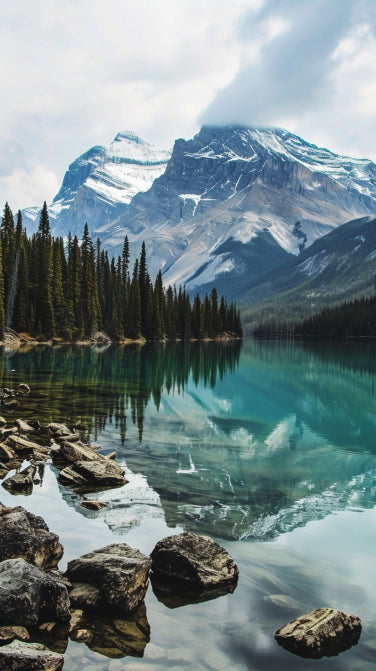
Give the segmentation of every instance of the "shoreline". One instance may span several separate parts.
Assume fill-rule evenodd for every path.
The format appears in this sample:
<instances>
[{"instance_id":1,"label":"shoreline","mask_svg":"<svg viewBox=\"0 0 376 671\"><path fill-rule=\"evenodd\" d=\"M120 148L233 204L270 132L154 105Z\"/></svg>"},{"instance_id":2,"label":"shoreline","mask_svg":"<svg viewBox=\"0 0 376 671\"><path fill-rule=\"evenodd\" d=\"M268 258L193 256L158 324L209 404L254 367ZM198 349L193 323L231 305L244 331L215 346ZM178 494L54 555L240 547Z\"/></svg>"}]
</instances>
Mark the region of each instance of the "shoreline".
<instances>
[{"instance_id":1,"label":"shoreline","mask_svg":"<svg viewBox=\"0 0 376 671\"><path fill-rule=\"evenodd\" d=\"M144 345L150 343L196 342L226 342L236 340L243 340L243 337L232 334L224 334L211 338L201 338L203 339L191 338L185 340L179 339L170 340L166 339L156 340L148 340L142 337L134 339L126 338L113 339L103 333L99 334L90 338L74 340L57 337L44 340L35 339L25 334L20 334L13 333L5 334L4 340L0 341L0 347L4 347L8 349L17 349L23 347L29 347L48 346L52 347L67 346L89 346L94 347L116 345L135 345L133 344Z\"/></svg>"}]
</instances>

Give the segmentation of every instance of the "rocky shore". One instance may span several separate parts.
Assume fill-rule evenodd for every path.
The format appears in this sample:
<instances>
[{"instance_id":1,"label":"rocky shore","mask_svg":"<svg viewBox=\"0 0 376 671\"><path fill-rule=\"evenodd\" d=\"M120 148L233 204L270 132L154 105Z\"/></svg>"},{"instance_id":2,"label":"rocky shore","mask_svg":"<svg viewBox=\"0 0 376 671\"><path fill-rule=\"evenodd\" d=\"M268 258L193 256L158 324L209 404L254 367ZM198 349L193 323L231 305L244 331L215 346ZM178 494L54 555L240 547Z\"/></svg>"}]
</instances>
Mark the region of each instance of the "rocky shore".
<instances>
[{"instance_id":1,"label":"rocky shore","mask_svg":"<svg viewBox=\"0 0 376 671\"><path fill-rule=\"evenodd\" d=\"M124 543L111 544L83 555L69 562L64 574L57 568L64 551L59 537L48 528L44 520L20 506L8 507L0 503L0 671L58 671L62 669L69 639L85 644L91 649L109 658L119 659L129 655L141 657L151 636L144 599L150 582L155 595L167 608L176 608L191 603L197 603L233 592L238 583L238 568L228 552L209 537L186 532L161 539L148 556ZM44 427L36 420L14 419L14 412L22 409L22 399L31 393L27 384L20 384L16 389L0 388L0 403L10 420L0 417L0 477L3 487L12 494L30 494L35 484L42 482L47 461L52 461L60 482L82 496L81 505L96 511L101 505L98 501L85 499L85 493L127 485L124 471L115 460L115 453L102 455L97 446L84 441L79 427L53 422ZM297 619L280 628L274 635L278 644L301 657L314 658L336 655L357 643L361 632L360 618L329 608L321 608Z\"/></svg>"}]
</instances>

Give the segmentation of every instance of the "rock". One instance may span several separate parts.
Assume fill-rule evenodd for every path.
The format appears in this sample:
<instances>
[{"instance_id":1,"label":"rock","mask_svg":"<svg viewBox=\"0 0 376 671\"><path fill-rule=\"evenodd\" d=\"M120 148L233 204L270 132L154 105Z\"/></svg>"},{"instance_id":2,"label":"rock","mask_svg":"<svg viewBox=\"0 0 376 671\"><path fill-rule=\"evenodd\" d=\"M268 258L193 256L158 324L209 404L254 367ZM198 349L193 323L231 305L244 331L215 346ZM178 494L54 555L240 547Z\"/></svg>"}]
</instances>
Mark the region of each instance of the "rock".
<instances>
[{"instance_id":1,"label":"rock","mask_svg":"<svg viewBox=\"0 0 376 671\"><path fill-rule=\"evenodd\" d=\"M80 442L80 435L77 433L68 433L70 434L65 434L61 436L56 435L55 434L54 439L57 443L66 442L64 441L76 442Z\"/></svg>"},{"instance_id":2,"label":"rock","mask_svg":"<svg viewBox=\"0 0 376 671\"><path fill-rule=\"evenodd\" d=\"M66 441L64 441L60 446L58 451L54 451L54 456L61 460L73 463L79 461L99 461L104 460L104 456L100 455L89 446L84 445L76 444Z\"/></svg>"},{"instance_id":3,"label":"rock","mask_svg":"<svg viewBox=\"0 0 376 671\"><path fill-rule=\"evenodd\" d=\"M235 563L227 551L209 537L194 534L189 531L181 534L168 537L158 542L151 554L152 562L152 570L157 576L159 580L177 582L196 590L213 589L231 586L235 589L238 578L238 569Z\"/></svg>"},{"instance_id":4,"label":"rock","mask_svg":"<svg viewBox=\"0 0 376 671\"><path fill-rule=\"evenodd\" d=\"M64 424L60 423L51 423L47 425L47 427L49 434L56 438L57 437L70 435L71 433L70 429Z\"/></svg>"},{"instance_id":5,"label":"rock","mask_svg":"<svg viewBox=\"0 0 376 671\"><path fill-rule=\"evenodd\" d=\"M1 462L0 463L0 479L4 478L8 473L11 470Z\"/></svg>"},{"instance_id":6,"label":"rock","mask_svg":"<svg viewBox=\"0 0 376 671\"><path fill-rule=\"evenodd\" d=\"M3 461L7 462L16 457L16 454L12 448L4 443L0 443L0 459Z\"/></svg>"},{"instance_id":7,"label":"rock","mask_svg":"<svg viewBox=\"0 0 376 671\"><path fill-rule=\"evenodd\" d=\"M18 393L22 395L26 395L30 394L30 386L25 383L19 383L17 389Z\"/></svg>"},{"instance_id":8,"label":"rock","mask_svg":"<svg viewBox=\"0 0 376 671\"><path fill-rule=\"evenodd\" d=\"M15 423L19 430L24 433L34 432L36 428L27 422L21 419L17 419L16 418Z\"/></svg>"},{"instance_id":9,"label":"rock","mask_svg":"<svg viewBox=\"0 0 376 671\"><path fill-rule=\"evenodd\" d=\"M0 648L0 671L61 671L64 663L64 656L58 653L53 652L42 644L25 642L16 640L9 644Z\"/></svg>"},{"instance_id":10,"label":"rock","mask_svg":"<svg viewBox=\"0 0 376 671\"><path fill-rule=\"evenodd\" d=\"M91 510L97 511L102 509L106 504L101 503L97 501L89 500L83 500L80 505L85 508Z\"/></svg>"},{"instance_id":11,"label":"rock","mask_svg":"<svg viewBox=\"0 0 376 671\"><path fill-rule=\"evenodd\" d=\"M30 563L43 569L55 567L63 554L63 547L60 543L57 535L49 531L48 527L42 518L26 511L23 507L8 508L0 504L0 561L12 558L21 557Z\"/></svg>"},{"instance_id":12,"label":"rock","mask_svg":"<svg viewBox=\"0 0 376 671\"><path fill-rule=\"evenodd\" d=\"M36 443L23 438L18 435L9 435L6 441L7 445L10 445L14 450L23 452L24 451L29 452L37 451L41 449L40 445Z\"/></svg>"},{"instance_id":13,"label":"rock","mask_svg":"<svg viewBox=\"0 0 376 671\"><path fill-rule=\"evenodd\" d=\"M6 421L4 417L0 416L0 427L1 427L5 426L7 422Z\"/></svg>"},{"instance_id":14,"label":"rock","mask_svg":"<svg viewBox=\"0 0 376 671\"><path fill-rule=\"evenodd\" d=\"M148 583L148 577L151 564L151 560L140 552L123 543L112 545L96 550L68 563L66 575L73 584L77 582L84 582L97 588L98 592L96 607L105 606L114 606L128 613L136 609L144 598ZM79 608L85 607L84 601L81 600Z\"/></svg>"},{"instance_id":15,"label":"rock","mask_svg":"<svg viewBox=\"0 0 376 671\"><path fill-rule=\"evenodd\" d=\"M124 485L127 481L124 476L124 471L117 462L110 461L102 458L102 460L92 461L80 461L75 463L71 466L64 468L59 475L59 479L64 484L70 485L75 489L88 491L103 487L112 487Z\"/></svg>"},{"instance_id":16,"label":"rock","mask_svg":"<svg viewBox=\"0 0 376 671\"><path fill-rule=\"evenodd\" d=\"M94 651L111 658L121 658L127 655L142 657L146 646L150 639L150 627L147 619L145 605L143 602L133 613L126 616L110 612L95 611L88 613L81 610L72 610L70 637L74 640L83 642Z\"/></svg>"},{"instance_id":17,"label":"rock","mask_svg":"<svg viewBox=\"0 0 376 671\"><path fill-rule=\"evenodd\" d=\"M10 492L19 493L21 492L27 495L31 493L33 488L34 477L36 472L36 466L29 466L24 469L18 473L8 478L2 482L2 486Z\"/></svg>"},{"instance_id":18,"label":"rock","mask_svg":"<svg viewBox=\"0 0 376 671\"><path fill-rule=\"evenodd\" d=\"M100 600L99 589L93 585L87 583L81 582L75 582L71 589L69 593L69 597L71 602L76 609L81 609L96 608L96 607Z\"/></svg>"},{"instance_id":19,"label":"rock","mask_svg":"<svg viewBox=\"0 0 376 671\"><path fill-rule=\"evenodd\" d=\"M229 583L215 588L214 587L203 589L192 588L189 584L177 585L175 581L170 583L166 582L165 577L159 578L156 574L152 573L150 577L153 592L159 601L168 608L173 609L192 604L200 603L218 598L234 591L236 584Z\"/></svg>"},{"instance_id":20,"label":"rock","mask_svg":"<svg viewBox=\"0 0 376 671\"><path fill-rule=\"evenodd\" d=\"M23 558L5 560L0 565L0 623L7 625L20 625L28 627L36 627L44 618L64 622L70 620L70 613L69 609L70 603L67 588L61 581L27 562Z\"/></svg>"},{"instance_id":21,"label":"rock","mask_svg":"<svg viewBox=\"0 0 376 671\"><path fill-rule=\"evenodd\" d=\"M19 407L20 406L20 402L17 399L13 398L11 400L3 402L3 406L8 410L11 410Z\"/></svg>"},{"instance_id":22,"label":"rock","mask_svg":"<svg viewBox=\"0 0 376 671\"><path fill-rule=\"evenodd\" d=\"M304 658L320 658L324 656L334 656L350 648L358 642L361 631L361 622L358 616L347 614L341 611L330 608L321 608L304 615L287 624L275 632L274 636L277 642L284 648Z\"/></svg>"},{"instance_id":23,"label":"rock","mask_svg":"<svg viewBox=\"0 0 376 671\"><path fill-rule=\"evenodd\" d=\"M25 641L30 640L30 635L28 631L25 627L21 626L0 626L0 645L3 645L9 643L13 640L16 639Z\"/></svg>"}]
</instances>

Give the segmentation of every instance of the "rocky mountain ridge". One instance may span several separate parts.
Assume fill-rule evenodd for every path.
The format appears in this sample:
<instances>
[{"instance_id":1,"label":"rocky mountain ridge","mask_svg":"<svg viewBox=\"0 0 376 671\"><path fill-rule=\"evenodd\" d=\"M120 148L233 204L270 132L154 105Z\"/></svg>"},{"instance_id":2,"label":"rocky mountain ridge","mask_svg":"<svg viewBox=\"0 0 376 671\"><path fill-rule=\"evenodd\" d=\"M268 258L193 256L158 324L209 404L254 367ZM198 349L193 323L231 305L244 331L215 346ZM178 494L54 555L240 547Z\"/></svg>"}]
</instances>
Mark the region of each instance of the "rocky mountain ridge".
<instances>
[{"instance_id":1,"label":"rocky mountain ridge","mask_svg":"<svg viewBox=\"0 0 376 671\"><path fill-rule=\"evenodd\" d=\"M171 154L157 150L130 133L119 134L108 149L95 147L72 163L50 209L52 229L55 234L67 235L69 230L80 235L86 220L93 238L100 237L110 254L119 255L126 233L130 241L131 254L138 255L143 240L146 245L149 267L152 277L162 267L166 284L184 284L190 292L205 292L214 284L229 297L238 297L261 276L287 261L291 255L297 256L316 240L340 225L357 218L376 214L376 166L372 161L341 156L313 145L285 130L276 128L214 127L204 126L192 140L177 139Z\"/></svg>"}]
</instances>

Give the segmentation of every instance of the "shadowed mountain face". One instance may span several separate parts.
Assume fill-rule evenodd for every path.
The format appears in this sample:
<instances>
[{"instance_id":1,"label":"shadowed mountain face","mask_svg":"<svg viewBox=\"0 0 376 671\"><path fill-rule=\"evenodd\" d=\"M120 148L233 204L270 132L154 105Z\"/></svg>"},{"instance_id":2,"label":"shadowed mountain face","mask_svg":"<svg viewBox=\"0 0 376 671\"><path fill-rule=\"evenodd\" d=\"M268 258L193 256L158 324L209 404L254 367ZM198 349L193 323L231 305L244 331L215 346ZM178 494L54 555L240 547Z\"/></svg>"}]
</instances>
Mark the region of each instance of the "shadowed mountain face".
<instances>
[{"instance_id":1,"label":"shadowed mountain face","mask_svg":"<svg viewBox=\"0 0 376 671\"><path fill-rule=\"evenodd\" d=\"M235 127L204 127L192 140L176 140L172 153L158 151L132 134L119 134L109 148L95 147L71 164L60 191L51 207L52 232L68 235L68 230L80 233L86 220L93 238L99 236L112 255L119 255L126 233L129 237L132 256L138 256L142 239L146 244L150 273L153 277L161 267L166 284L184 284L191 293L203 293L214 284L229 297L239 296L262 275L288 260L290 255L299 255L313 242L339 225L356 218L376 214L376 166L370 161L340 156L319 148L284 130ZM37 221L37 211L27 213Z\"/></svg>"},{"instance_id":2,"label":"shadowed mountain face","mask_svg":"<svg viewBox=\"0 0 376 671\"><path fill-rule=\"evenodd\" d=\"M275 305L281 320L292 320L296 322L300 318L316 313L324 306L333 305L343 301L369 295L374 292L376 260L376 218L366 217L342 225L313 243L297 257L293 257L276 269L257 280L253 284L241 297L240 304L248 309L246 321L256 323L268 322L268 315L275 320Z\"/></svg>"}]
</instances>

